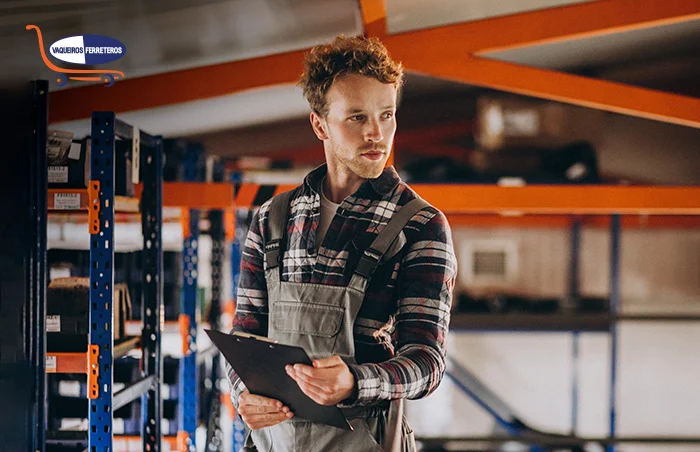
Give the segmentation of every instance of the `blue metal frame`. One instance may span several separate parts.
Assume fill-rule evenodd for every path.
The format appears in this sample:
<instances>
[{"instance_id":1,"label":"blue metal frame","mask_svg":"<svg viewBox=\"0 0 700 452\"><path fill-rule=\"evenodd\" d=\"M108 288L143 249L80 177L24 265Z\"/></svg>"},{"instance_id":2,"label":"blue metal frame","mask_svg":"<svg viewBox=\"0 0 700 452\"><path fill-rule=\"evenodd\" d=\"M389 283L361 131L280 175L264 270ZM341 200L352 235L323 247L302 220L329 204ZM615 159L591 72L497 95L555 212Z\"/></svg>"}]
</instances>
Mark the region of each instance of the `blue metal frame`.
<instances>
[{"instance_id":1,"label":"blue metal frame","mask_svg":"<svg viewBox=\"0 0 700 452\"><path fill-rule=\"evenodd\" d=\"M224 210L211 210L209 214L210 228L210 234L212 242L211 267L211 281L212 289L208 320L211 330L219 330L221 313L223 285L223 266L225 254L225 243ZM207 394L205 419L208 426L207 431L207 441L205 445L205 452L221 451L223 436L220 424L221 405L220 400L220 354L216 353L211 359L211 373L210 377L211 389ZM223 182L223 176L224 170L222 161L216 160L212 168L212 182Z\"/></svg>"},{"instance_id":2,"label":"blue metal frame","mask_svg":"<svg viewBox=\"0 0 700 452\"><path fill-rule=\"evenodd\" d=\"M569 279L569 300L574 301L580 296L579 284L580 254L581 230L581 220L576 218L572 221L571 230L571 235ZM572 333L572 377L571 396L572 400L571 415L571 434L575 436L578 426L578 412L579 390L580 368L579 364L580 346L580 334L577 330Z\"/></svg>"},{"instance_id":3,"label":"blue metal frame","mask_svg":"<svg viewBox=\"0 0 700 452\"><path fill-rule=\"evenodd\" d=\"M91 182L100 181L99 210L100 233L92 234L90 240L90 329L89 344L100 346L98 359L99 375L98 379L99 397L90 400L88 440L89 450L102 451L112 451L112 395L113 371L112 367L113 355L113 301L114 269L114 242L113 238L114 218L115 152L115 114L111 112L94 112L92 116L91 145Z\"/></svg>"},{"instance_id":4,"label":"blue metal frame","mask_svg":"<svg viewBox=\"0 0 700 452\"><path fill-rule=\"evenodd\" d=\"M187 442L189 451L195 452L196 448L195 434L199 414L198 409L199 392L198 383L197 349L196 342L197 328L198 256L199 224L200 211L196 209L190 209L189 220L189 236L185 237L182 252L183 284L180 303L180 315L188 316L189 324L189 332L188 339L190 352L181 359L179 367L178 404L178 432L186 432L188 436ZM199 150L190 144L183 157L184 180L188 182L199 181L197 166L200 154Z\"/></svg>"},{"instance_id":5,"label":"blue metal frame","mask_svg":"<svg viewBox=\"0 0 700 452\"><path fill-rule=\"evenodd\" d=\"M161 354L161 324L163 316L163 269L162 232L163 142L162 137L151 137L141 131L141 174L144 187L141 202L143 236L144 240L143 257L143 312L142 316L144 324L142 337L143 363L143 376L155 376L155 382L142 397L142 439L144 451L160 451L162 434L161 427L162 409L161 385L163 370L163 362Z\"/></svg>"},{"instance_id":6,"label":"blue metal frame","mask_svg":"<svg viewBox=\"0 0 700 452\"><path fill-rule=\"evenodd\" d=\"M610 309L612 318L616 319L619 314L620 299L619 284L620 242L621 225L620 214L611 215L610 245L611 243L610 256ZM617 321L615 320L611 322L610 337L611 345L610 350L611 370L610 375L611 381L609 398L610 412L609 436L614 439L616 431L616 396L617 364L618 342L618 332ZM614 452L616 446L612 445L607 445L607 452Z\"/></svg>"},{"instance_id":7,"label":"blue metal frame","mask_svg":"<svg viewBox=\"0 0 700 452\"><path fill-rule=\"evenodd\" d=\"M33 173L31 179L35 181L34 205L35 209L34 228L34 260L32 265L33 277L32 284L35 288L35 295L31 301L31 308L34 312L33 328L28 327L27 331L31 330L34 338L32 345L31 365L34 373L34 380L33 397L36 402L35 421L31 426L35 429L34 434L34 450L43 450L45 446L47 421L45 356L46 352L46 340L45 327L46 315L47 257L47 178L46 170L47 158L45 151L48 132L48 82L43 80L32 83L36 118L35 123Z\"/></svg>"},{"instance_id":8,"label":"blue metal frame","mask_svg":"<svg viewBox=\"0 0 700 452\"><path fill-rule=\"evenodd\" d=\"M0 171L0 201L3 211L0 226L3 236L3 250L0 254L0 285L2 296L0 307L0 398L8 408L0 415L1 449L6 450L45 450L45 332L46 238L46 198L47 194L46 155L48 82L34 81L0 88L0 110L8 114L0 125L0 133L4 138L5 147L14 151L6 153L3 167Z\"/></svg>"}]
</instances>

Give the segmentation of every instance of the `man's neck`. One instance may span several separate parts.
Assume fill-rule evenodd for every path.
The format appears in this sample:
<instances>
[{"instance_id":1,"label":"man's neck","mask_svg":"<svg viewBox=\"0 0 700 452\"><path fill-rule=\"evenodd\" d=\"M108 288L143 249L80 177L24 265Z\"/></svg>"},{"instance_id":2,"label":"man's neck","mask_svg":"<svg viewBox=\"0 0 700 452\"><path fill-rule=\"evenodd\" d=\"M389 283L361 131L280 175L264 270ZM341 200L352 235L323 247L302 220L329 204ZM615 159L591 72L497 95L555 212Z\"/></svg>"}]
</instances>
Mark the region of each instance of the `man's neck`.
<instances>
[{"instance_id":1,"label":"man's neck","mask_svg":"<svg viewBox=\"0 0 700 452\"><path fill-rule=\"evenodd\" d=\"M331 174L329 171L324 178L323 183L323 192L328 200L334 203L338 204L342 203L345 198L355 193L366 179L361 178L353 174L352 176L344 174Z\"/></svg>"}]
</instances>

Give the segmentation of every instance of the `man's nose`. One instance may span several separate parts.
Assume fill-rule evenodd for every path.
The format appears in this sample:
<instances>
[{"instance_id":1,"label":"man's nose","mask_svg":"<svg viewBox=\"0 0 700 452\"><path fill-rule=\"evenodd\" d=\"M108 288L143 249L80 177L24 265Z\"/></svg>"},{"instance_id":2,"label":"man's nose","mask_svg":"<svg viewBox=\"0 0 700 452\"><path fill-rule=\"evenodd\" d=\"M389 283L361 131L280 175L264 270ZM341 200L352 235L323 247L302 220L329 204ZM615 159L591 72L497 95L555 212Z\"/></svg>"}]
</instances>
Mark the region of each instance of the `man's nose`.
<instances>
[{"instance_id":1,"label":"man's nose","mask_svg":"<svg viewBox=\"0 0 700 452\"><path fill-rule=\"evenodd\" d=\"M378 121L373 119L373 120L368 121L365 132L365 140L369 142L380 142L383 138L383 136L380 125Z\"/></svg>"}]
</instances>

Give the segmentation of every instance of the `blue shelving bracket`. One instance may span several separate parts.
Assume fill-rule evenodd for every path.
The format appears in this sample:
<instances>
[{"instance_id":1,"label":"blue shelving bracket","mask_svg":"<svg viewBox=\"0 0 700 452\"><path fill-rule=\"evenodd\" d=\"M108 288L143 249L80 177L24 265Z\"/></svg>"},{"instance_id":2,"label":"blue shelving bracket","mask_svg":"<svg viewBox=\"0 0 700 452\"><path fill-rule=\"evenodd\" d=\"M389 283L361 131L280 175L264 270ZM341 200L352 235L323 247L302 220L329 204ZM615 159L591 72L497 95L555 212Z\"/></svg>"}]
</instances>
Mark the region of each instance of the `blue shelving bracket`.
<instances>
[{"instance_id":1,"label":"blue shelving bracket","mask_svg":"<svg viewBox=\"0 0 700 452\"><path fill-rule=\"evenodd\" d=\"M143 361L142 370L143 376L155 376L154 384L142 397L141 405L142 409L142 435L143 451L160 452L162 433L161 429L162 411L161 385L163 370L163 362L161 352L161 332L163 328L163 265L162 232L163 176L163 137L151 137L141 131L141 178L143 182L143 192L141 202L142 226L144 243L143 250L143 308L142 317L144 322L142 337Z\"/></svg>"},{"instance_id":2,"label":"blue shelving bracket","mask_svg":"<svg viewBox=\"0 0 700 452\"><path fill-rule=\"evenodd\" d=\"M99 346L99 354L97 362L99 369L97 397L89 400L89 412L88 447L89 451L112 452L112 439L113 347L114 239L113 234L114 220L115 152L115 114L111 112L94 112L92 116L91 131L91 144L90 191L97 194L97 199L91 199L90 210L99 212L98 216L92 215L99 223L96 231L91 224L90 251L90 344Z\"/></svg>"},{"instance_id":3,"label":"blue shelving bracket","mask_svg":"<svg viewBox=\"0 0 700 452\"><path fill-rule=\"evenodd\" d=\"M186 332L183 327L183 357L180 361L179 369L178 402L178 446L180 451L185 450L192 452L196 450L195 436L198 418L198 383L197 348L196 338L197 330L197 316L199 225L200 210L196 209L189 209L189 233L184 239L182 255L183 283L180 302L180 324L186 327ZM195 182L199 179L197 167L201 152L199 148L193 145L189 145L183 158L184 180L188 182Z\"/></svg>"}]
</instances>

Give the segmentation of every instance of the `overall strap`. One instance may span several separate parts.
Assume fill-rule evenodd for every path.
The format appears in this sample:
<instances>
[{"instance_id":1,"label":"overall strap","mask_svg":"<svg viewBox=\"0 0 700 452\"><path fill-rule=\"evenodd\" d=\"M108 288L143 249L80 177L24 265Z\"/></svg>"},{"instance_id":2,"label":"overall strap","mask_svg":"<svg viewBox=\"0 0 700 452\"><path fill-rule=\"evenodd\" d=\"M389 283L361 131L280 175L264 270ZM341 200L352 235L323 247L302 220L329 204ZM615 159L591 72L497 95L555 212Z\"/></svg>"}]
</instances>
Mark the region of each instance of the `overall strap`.
<instances>
[{"instance_id":1,"label":"overall strap","mask_svg":"<svg viewBox=\"0 0 700 452\"><path fill-rule=\"evenodd\" d=\"M370 279L378 264L391 245L414 215L424 208L431 206L426 201L420 198L415 198L403 206L392 218L367 249L365 249L355 270L356 273L365 278Z\"/></svg>"},{"instance_id":2,"label":"overall strap","mask_svg":"<svg viewBox=\"0 0 700 452\"><path fill-rule=\"evenodd\" d=\"M280 254L282 241L286 235L286 231L290 209L290 202L293 191L287 191L272 198L269 208L268 219L268 226L270 233L270 239L264 244L265 258L267 269L273 269L281 265Z\"/></svg>"}]
</instances>

